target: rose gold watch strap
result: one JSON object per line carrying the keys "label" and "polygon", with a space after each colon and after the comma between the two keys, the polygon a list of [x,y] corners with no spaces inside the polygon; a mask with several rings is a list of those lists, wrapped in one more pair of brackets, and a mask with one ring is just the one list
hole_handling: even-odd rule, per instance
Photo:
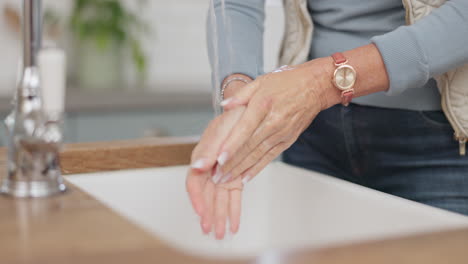
{"label": "rose gold watch strap", "polygon": [[354,89],[350,89],[342,92],[342,105],[347,106],[349,105],[352,100],[354,96]]}
{"label": "rose gold watch strap", "polygon": [[335,64],[339,65],[340,64],[346,63],[347,61],[346,57],[341,52],[337,52],[332,55],[332,57],[334,60]]}

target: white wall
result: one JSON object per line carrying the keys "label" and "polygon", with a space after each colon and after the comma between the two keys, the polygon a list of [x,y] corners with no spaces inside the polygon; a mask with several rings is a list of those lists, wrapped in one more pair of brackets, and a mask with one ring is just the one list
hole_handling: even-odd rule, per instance
{"label": "white wall", "polygon": [[[19,52],[20,36],[16,33],[8,28],[3,15],[3,10],[2,15],[0,22],[0,94],[8,94],[12,90],[15,85],[16,73],[18,68],[17,63],[19,59]],[[19,7],[20,1],[16,0],[0,0],[1,8],[7,3],[13,6]]]}
{"label": "white wall", "polygon": [[[183,87],[184,91],[198,89],[210,90],[210,71],[206,51],[205,28],[206,13],[209,0],[148,0],[148,7],[143,10],[139,10],[140,15],[148,21],[153,27],[154,34],[145,37],[144,44],[149,56],[149,88],[156,90],[168,90],[177,87]],[[5,21],[2,16],[0,23],[0,95],[10,94],[14,86],[18,59],[20,52],[20,38],[6,27]],[[272,70],[276,65],[276,61],[279,44],[283,29],[283,20],[281,5],[281,0],[267,0],[267,16],[265,38],[265,70]],[[45,4],[52,6],[64,14],[70,9],[71,0],[45,0]],[[0,0],[0,9],[7,3],[19,7],[21,1],[15,0]],[[135,0],[124,0],[128,4],[133,7]]]}
{"label": "white wall", "polygon": [[[5,5],[14,6],[17,10],[21,10],[21,5],[22,1],[18,0],[0,0],[0,96],[11,96],[15,86],[17,77],[18,65],[20,59],[22,46],[20,34],[13,31],[7,24],[3,15],[3,9]],[[64,11],[68,9],[70,4],[69,0],[65,1],[49,0],[43,0],[45,5],[53,5],[57,10]]]}

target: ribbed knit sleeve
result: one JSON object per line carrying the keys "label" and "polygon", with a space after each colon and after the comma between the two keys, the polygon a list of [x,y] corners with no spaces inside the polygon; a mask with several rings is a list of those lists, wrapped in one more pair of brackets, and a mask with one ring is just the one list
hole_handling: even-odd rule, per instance
{"label": "ribbed knit sleeve", "polygon": [[402,26],[391,32],[372,38],[372,42],[376,44],[383,58],[390,81],[390,87],[387,93],[389,95],[397,95],[407,89],[422,87],[431,78],[464,64],[468,63],[468,0],[450,0],[427,16],[418,21],[414,24],[409,26]]}

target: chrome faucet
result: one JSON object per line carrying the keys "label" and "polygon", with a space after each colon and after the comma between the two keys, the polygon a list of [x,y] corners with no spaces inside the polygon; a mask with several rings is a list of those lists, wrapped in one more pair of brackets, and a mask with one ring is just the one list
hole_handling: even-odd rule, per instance
{"label": "chrome faucet", "polygon": [[41,94],[41,78],[38,63],[38,54],[41,48],[42,26],[42,19],[41,0],[23,0],[23,68],[22,73],[13,102],[13,110],[5,120],[8,133],[8,175],[3,179],[0,189],[1,193],[17,197],[44,197],[63,192],[66,188],[63,182],[59,161],[59,152],[62,144],[61,112],[52,112],[44,110]]}

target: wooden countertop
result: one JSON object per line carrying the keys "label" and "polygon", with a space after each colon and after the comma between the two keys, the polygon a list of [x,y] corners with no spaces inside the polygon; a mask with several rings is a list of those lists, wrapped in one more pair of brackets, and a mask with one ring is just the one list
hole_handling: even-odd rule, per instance
{"label": "wooden countertop", "polygon": [[[296,251],[268,253],[268,258],[260,255],[256,258],[231,261],[201,258],[187,255],[169,247],[157,238],[131,223],[68,182],[69,190],[64,195],[43,199],[14,199],[0,195],[0,263],[30,263],[34,264],[77,263],[177,263],[270,263],[265,259],[273,259],[278,263],[316,263],[320,264],[343,263],[359,264],[392,263],[424,264],[439,263],[468,264],[468,229],[458,230],[413,236],[402,238],[369,242],[321,249],[305,249]],[[63,174],[176,165],[187,164],[196,139],[143,139],[133,141],[77,144],[67,145],[62,157]],[[0,175],[5,176],[5,150],[0,148]]]}

